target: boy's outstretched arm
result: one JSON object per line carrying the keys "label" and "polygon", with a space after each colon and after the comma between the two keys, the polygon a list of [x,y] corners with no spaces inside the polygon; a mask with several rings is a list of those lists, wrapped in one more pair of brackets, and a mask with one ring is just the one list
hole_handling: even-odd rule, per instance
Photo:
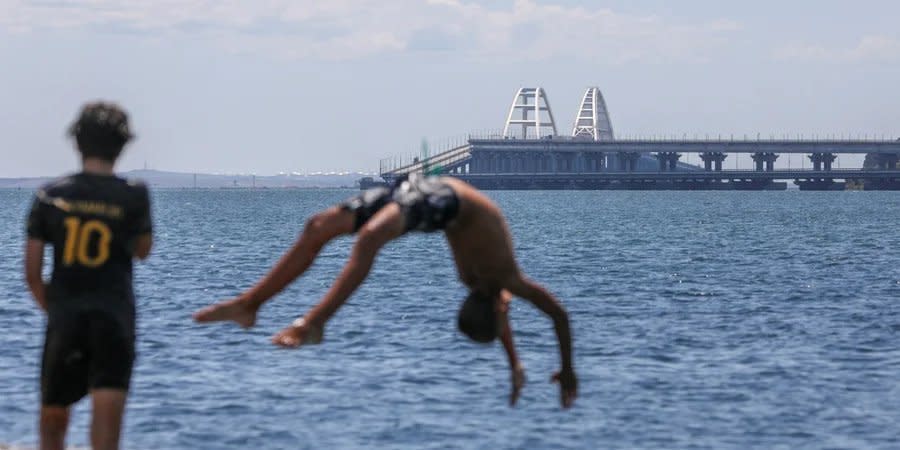
{"label": "boy's outstretched arm", "polygon": [[516,352],[509,320],[508,315],[509,304],[512,300],[512,296],[507,290],[502,290],[501,295],[498,314],[501,325],[499,338],[507,355],[511,372],[511,381],[510,406],[514,406],[518,400],[521,390],[524,385],[526,380],[524,368],[519,360]]}
{"label": "boy's outstretched arm", "polygon": [[507,288],[512,294],[529,301],[552,319],[559,344],[561,363],[561,370],[554,374],[551,381],[560,383],[561,404],[565,409],[573,404],[577,394],[577,378],[574,371],[572,356],[572,343],[568,315],[560,303],[547,291],[539,285],[519,274],[507,284]]}

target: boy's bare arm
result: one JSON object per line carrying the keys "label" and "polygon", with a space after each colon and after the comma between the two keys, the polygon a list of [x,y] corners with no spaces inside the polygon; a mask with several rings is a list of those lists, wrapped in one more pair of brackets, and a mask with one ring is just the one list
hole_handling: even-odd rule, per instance
{"label": "boy's bare arm", "polygon": [[547,291],[539,285],[519,274],[507,284],[507,289],[513,294],[530,302],[552,319],[559,344],[561,363],[561,368],[559,372],[553,375],[552,381],[560,383],[561,392],[561,403],[565,409],[572,405],[577,394],[577,378],[573,369],[571,334],[569,324],[568,314],[559,302]]}
{"label": "boy's bare arm", "polygon": [[149,255],[151,251],[153,243],[152,234],[148,233],[137,236],[134,242],[134,256],[138,259],[142,260],[146,259]]}
{"label": "boy's bare arm", "polygon": [[47,311],[46,292],[46,287],[42,277],[44,241],[37,239],[27,239],[24,258],[24,266],[26,282],[30,290],[35,301],[43,311]]}
{"label": "boy's bare arm", "polygon": [[498,312],[500,316],[501,328],[499,338],[507,355],[511,372],[511,381],[510,406],[514,406],[518,399],[522,388],[525,382],[525,372],[516,352],[509,320],[508,315],[509,304],[512,300],[512,296],[507,290],[502,290]]}

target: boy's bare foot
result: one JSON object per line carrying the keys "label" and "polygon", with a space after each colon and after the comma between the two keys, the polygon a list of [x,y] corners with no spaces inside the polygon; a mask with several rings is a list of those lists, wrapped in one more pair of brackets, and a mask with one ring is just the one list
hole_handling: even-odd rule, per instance
{"label": "boy's bare foot", "polygon": [[237,298],[231,300],[225,301],[209,306],[198,311],[193,316],[195,321],[202,323],[221,321],[232,321],[244,328],[250,328],[255,324],[257,312],[257,308],[251,306],[241,299]]}
{"label": "boy's bare foot", "polygon": [[272,337],[272,343],[280,347],[293,348],[304,345],[317,344],[321,343],[323,336],[323,331],[320,327],[310,324],[301,322],[300,325],[292,325],[287,327]]}

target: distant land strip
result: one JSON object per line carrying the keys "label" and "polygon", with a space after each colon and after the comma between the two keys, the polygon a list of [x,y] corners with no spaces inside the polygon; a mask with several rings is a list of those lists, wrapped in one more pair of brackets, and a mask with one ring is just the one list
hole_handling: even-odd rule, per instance
{"label": "distant land strip", "polygon": [[[155,188],[211,188],[215,189],[238,188],[358,188],[358,181],[364,177],[374,177],[374,174],[354,173],[279,174],[273,175],[185,173],[154,170],[133,170],[117,173],[122,177],[140,180]],[[25,177],[21,178],[0,178],[0,188],[23,188],[34,189],[57,177]]]}

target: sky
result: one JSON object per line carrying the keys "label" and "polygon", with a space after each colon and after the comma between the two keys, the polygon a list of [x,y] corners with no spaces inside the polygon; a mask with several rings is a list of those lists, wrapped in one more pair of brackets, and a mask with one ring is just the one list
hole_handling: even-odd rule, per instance
{"label": "sky", "polygon": [[102,99],[118,102],[128,110],[138,139],[126,150],[119,169],[149,168],[185,172],[273,174],[285,172],[377,171],[380,158],[417,153],[424,138],[435,148],[469,133],[500,130],[518,87],[544,87],[561,134],[570,132],[584,89],[595,85],[603,91],[617,136],[816,136],[838,135],[900,138],[900,2],[886,0],[725,2],[717,0],[578,1],[574,0],[327,0],[159,0],[155,1],[63,0],[0,0],[0,177],[55,175],[76,169],[78,160],[64,132],[84,101]]}

